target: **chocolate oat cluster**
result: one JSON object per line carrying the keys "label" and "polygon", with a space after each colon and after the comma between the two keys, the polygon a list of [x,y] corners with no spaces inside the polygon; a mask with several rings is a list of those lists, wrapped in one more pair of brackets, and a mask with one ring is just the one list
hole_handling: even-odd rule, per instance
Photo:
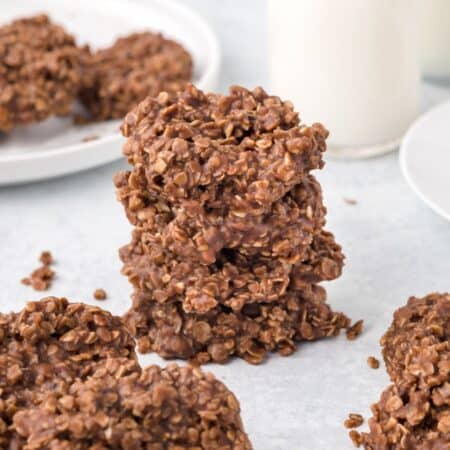
{"label": "chocolate oat cluster", "polygon": [[18,125],[22,125],[43,120],[52,115],[67,115],[70,111],[72,103],[77,94],[80,84],[79,51],[76,46],[74,38],[59,26],[52,23],[46,15],[41,15],[18,20],[0,28],[0,131],[8,131]]}
{"label": "chocolate oat cluster", "polygon": [[380,401],[372,406],[373,417],[369,420],[370,432],[361,436],[361,442],[367,450],[450,450],[450,294],[430,294],[423,299],[411,297],[406,306],[396,311],[393,323],[382,339],[383,353],[389,375],[394,383],[382,393]]}
{"label": "chocolate oat cluster", "polygon": [[0,28],[0,132],[7,132],[17,126],[42,121],[51,116],[64,116],[71,112],[74,100],[78,98],[87,109],[88,117],[80,116],[81,122],[121,118],[148,95],[157,95],[160,91],[175,92],[183,89],[192,76],[192,58],[188,51],[175,41],[165,38],[159,33],[144,32],[131,34],[120,38],[110,47],[92,53],[88,46],[77,47],[75,39],[60,26],[56,25],[45,14],[16,20]]}
{"label": "chocolate oat cluster", "polygon": [[277,351],[286,356],[294,351],[296,341],[311,340],[335,335],[350,322],[343,314],[333,312],[327,304],[325,290],[317,284],[340,276],[344,258],[332,234],[324,230],[325,212],[320,185],[310,172],[323,166],[322,158],[328,133],[320,123],[309,127],[301,124],[292,104],[268,95],[260,88],[250,91],[241,87],[233,87],[228,95],[206,94],[189,85],[179,94],[163,92],[156,97],[149,97],[126,116],[122,131],[127,140],[123,150],[133,170],[117,174],[115,181],[118,196],[134,229],[131,243],[120,250],[124,272],[134,287],[132,306],[125,318],[143,352],[154,351],[167,358],[178,357],[205,363],[209,361],[224,362],[234,354],[252,363],[261,363],[269,351]]}
{"label": "chocolate oat cluster", "polygon": [[0,449],[45,450],[78,450],[114,448],[119,450],[160,449],[251,450],[251,445],[243,429],[238,401],[228,389],[211,375],[194,368],[171,365],[164,369],[152,365],[142,370],[136,359],[133,340],[120,319],[99,308],[81,304],[70,304],[67,300],[50,297],[38,302],[31,302],[19,313],[0,315]]}
{"label": "chocolate oat cluster", "polygon": [[161,91],[175,92],[183,89],[192,76],[192,60],[190,54],[179,44],[172,40],[166,39],[160,33],[142,32],[119,38],[112,46],[93,53],[85,50],[82,54],[82,80],[80,92],[80,100],[86,107],[94,120],[105,120],[113,118],[123,118],[127,112],[149,95],[156,95]]}

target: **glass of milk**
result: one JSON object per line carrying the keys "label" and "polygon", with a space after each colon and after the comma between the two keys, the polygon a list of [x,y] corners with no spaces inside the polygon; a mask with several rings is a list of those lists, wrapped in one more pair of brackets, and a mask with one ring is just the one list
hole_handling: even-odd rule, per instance
{"label": "glass of milk", "polygon": [[420,70],[417,34],[417,17],[416,0],[268,0],[270,85],[270,92],[293,102],[304,123],[321,122],[330,130],[328,153],[336,157],[351,158],[364,158],[388,152],[397,148],[405,131],[418,114],[419,106]]}
{"label": "glass of milk", "polygon": [[445,81],[450,82],[450,0],[420,0],[420,13],[421,35],[422,67],[423,73],[427,78],[439,81]]}

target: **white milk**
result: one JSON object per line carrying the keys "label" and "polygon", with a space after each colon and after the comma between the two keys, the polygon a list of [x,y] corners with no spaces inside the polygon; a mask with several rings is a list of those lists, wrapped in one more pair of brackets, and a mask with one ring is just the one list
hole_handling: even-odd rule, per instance
{"label": "white milk", "polygon": [[417,12],[414,0],[269,0],[269,36],[270,92],[292,101],[305,123],[321,122],[330,130],[329,151],[336,156],[351,157],[365,157],[395,149],[411,121],[418,115],[420,75],[415,22]]}
{"label": "white milk", "polygon": [[425,76],[438,79],[450,79],[450,0],[420,0],[421,41],[422,45],[422,69]]}

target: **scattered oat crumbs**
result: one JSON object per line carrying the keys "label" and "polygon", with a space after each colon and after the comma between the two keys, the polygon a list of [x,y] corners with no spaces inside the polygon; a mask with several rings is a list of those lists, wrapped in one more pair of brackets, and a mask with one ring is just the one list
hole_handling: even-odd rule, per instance
{"label": "scattered oat crumbs", "polygon": [[380,363],[378,359],[372,356],[369,356],[367,360],[368,366],[373,369],[378,369],[380,365]]}
{"label": "scattered oat crumbs", "polygon": [[87,136],[82,139],[82,142],[89,142],[99,139],[99,136],[97,135],[89,135]]}
{"label": "scattered oat crumbs", "polygon": [[21,280],[21,283],[27,286],[31,286],[34,290],[39,291],[44,291],[49,289],[55,276],[55,272],[49,267],[53,262],[53,258],[51,252],[47,251],[43,251],[40,256],[39,261],[43,264],[32,272],[29,277],[26,277]]}
{"label": "scattered oat crumbs", "polygon": [[362,444],[362,438],[361,434],[357,431],[356,430],[352,430],[349,432],[349,436],[353,443],[355,447],[359,448]]}
{"label": "scattered oat crumbs", "polygon": [[350,413],[348,418],[344,421],[344,426],[349,429],[354,428],[360,427],[363,424],[364,420],[363,416],[359,414],[354,413]]}
{"label": "scattered oat crumbs", "polygon": [[93,295],[96,300],[105,300],[107,297],[106,291],[103,289],[96,289]]}
{"label": "scattered oat crumbs", "polygon": [[43,251],[40,256],[39,260],[45,265],[50,265],[54,263],[52,255],[50,251]]}
{"label": "scattered oat crumbs", "polygon": [[348,198],[344,197],[344,202],[349,205],[357,205],[357,200],[350,198]]}
{"label": "scattered oat crumbs", "polygon": [[52,283],[55,274],[53,270],[47,265],[43,265],[32,272],[30,276],[22,279],[21,281],[23,285],[31,286],[34,290],[39,291],[44,291],[49,289]]}
{"label": "scattered oat crumbs", "polygon": [[346,334],[348,340],[354,340],[362,333],[363,329],[363,325],[364,321],[362,320],[358,320],[360,321],[355,322],[352,326],[347,329]]}

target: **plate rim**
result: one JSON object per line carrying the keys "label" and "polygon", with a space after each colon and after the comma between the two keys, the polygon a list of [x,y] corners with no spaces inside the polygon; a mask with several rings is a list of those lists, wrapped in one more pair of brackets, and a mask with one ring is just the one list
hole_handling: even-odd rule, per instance
{"label": "plate rim", "polygon": [[407,165],[407,157],[408,149],[413,138],[416,128],[442,109],[449,108],[450,106],[450,100],[447,100],[440,103],[423,114],[418,117],[409,127],[402,140],[399,150],[399,163],[401,171],[408,185],[416,195],[418,197],[431,209],[440,216],[449,221],[450,221],[450,213],[428,197],[414,180],[409,171]]}
{"label": "plate rim", "polygon": [[[210,61],[202,75],[196,83],[201,89],[211,83],[215,79],[216,75],[219,71],[221,58],[221,52],[219,42],[216,34],[208,23],[198,12],[182,3],[178,0],[151,0],[165,9],[177,10],[177,12],[189,17],[189,20],[196,22],[197,27],[205,37],[206,46],[209,50]],[[23,162],[29,162],[37,160],[41,160],[53,156],[58,157],[66,153],[72,153],[83,150],[88,150],[99,145],[107,144],[114,140],[121,140],[121,135],[118,130],[117,132],[104,136],[90,142],[82,142],[64,146],[29,153],[0,157],[0,166]],[[149,9],[146,3],[138,3],[134,0],[132,1],[135,5]],[[105,162],[106,164],[122,157],[122,152],[115,157]],[[120,126],[123,119],[111,120]],[[46,179],[51,177],[45,176]],[[20,183],[25,181],[17,181]]]}

